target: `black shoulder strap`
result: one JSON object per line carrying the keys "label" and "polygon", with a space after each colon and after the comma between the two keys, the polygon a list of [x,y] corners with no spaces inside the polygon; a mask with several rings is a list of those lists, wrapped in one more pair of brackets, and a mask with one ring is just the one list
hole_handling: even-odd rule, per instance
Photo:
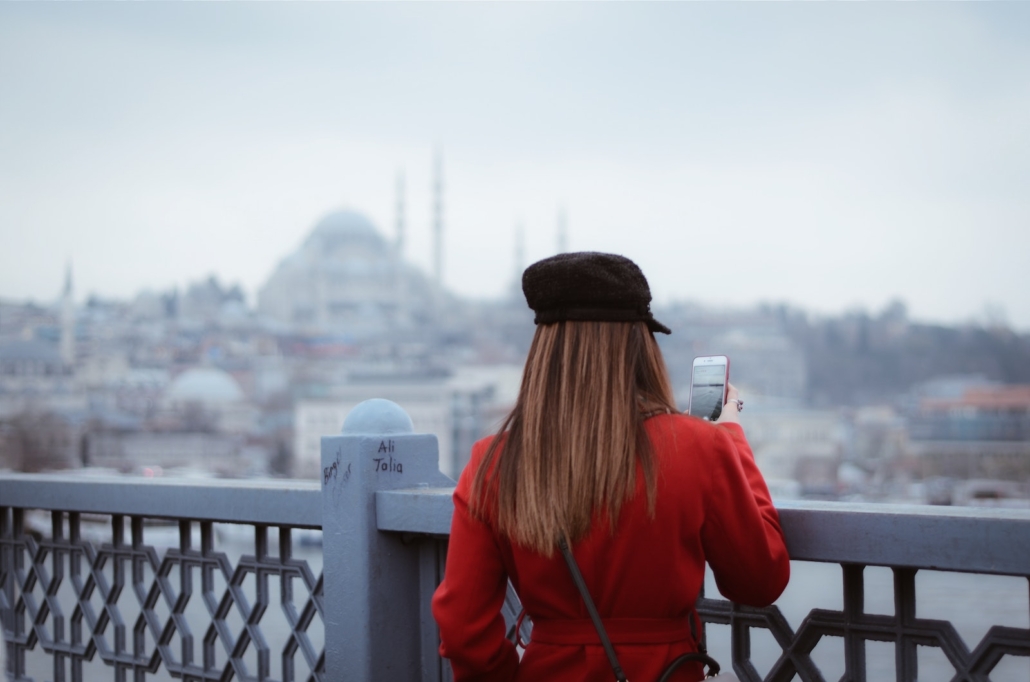
{"label": "black shoulder strap", "polygon": [[[564,536],[559,539],[559,546],[573,579],[596,629],[613,671],[618,682],[628,682],[625,674],[621,667],[609,638],[574,557],[571,552]],[[699,661],[709,667],[705,680],[719,675],[720,667],[717,661],[708,656],[704,646],[699,642],[699,652],[684,654],[675,659],[664,671],[658,682],[666,682],[677,668],[684,663],[691,661]],[[693,614],[689,617],[692,636],[697,641],[693,619]]]}
{"label": "black shoulder strap", "polygon": [[620,682],[628,682],[618,660],[613,647],[604,627],[575,559],[570,550],[566,540],[563,535],[559,540],[559,545],[573,579],[596,629],[616,678]]}

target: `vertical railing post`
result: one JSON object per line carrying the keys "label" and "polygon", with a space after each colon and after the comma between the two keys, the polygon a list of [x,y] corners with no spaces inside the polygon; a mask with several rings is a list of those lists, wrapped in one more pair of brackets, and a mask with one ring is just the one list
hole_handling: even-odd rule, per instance
{"label": "vertical railing post", "polygon": [[452,483],[438,470],[438,447],[435,435],[414,434],[411,419],[397,404],[376,398],[359,404],[346,418],[341,435],[321,438],[322,471],[325,635],[326,669],[329,680],[409,681],[422,678],[422,639],[420,631],[420,543],[407,542],[401,535],[378,532],[375,515],[376,491]]}
{"label": "vertical railing post", "polygon": [[843,588],[843,611],[845,623],[844,646],[845,673],[843,678],[848,682],[867,682],[866,662],[866,641],[851,626],[859,621],[864,613],[864,565],[852,564],[842,564]]}
{"label": "vertical railing post", "polygon": [[898,627],[898,634],[895,646],[896,675],[898,680],[918,680],[918,662],[917,641],[909,635],[905,634],[905,629],[913,626],[916,619],[916,590],[915,585],[916,569],[904,568],[893,568],[894,584],[895,617]]}
{"label": "vertical railing post", "polygon": [[8,670],[7,657],[8,646],[14,647],[8,643],[8,634],[13,635],[14,625],[14,594],[14,571],[13,567],[14,555],[13,543],[14,535],[12,514],[14,510],[8,507],[0,506],[0,675],[5,679],[14,678],[13,664]]}

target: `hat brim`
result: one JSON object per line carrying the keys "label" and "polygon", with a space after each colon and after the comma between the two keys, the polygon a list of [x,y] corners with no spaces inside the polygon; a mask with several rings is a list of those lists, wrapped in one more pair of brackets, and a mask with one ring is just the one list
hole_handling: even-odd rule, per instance
{"label": "hat brim", "polygon": [[672,333],[671,329],[669,328],[652,317],[646,321],[649,329],[653,332],[659,332],[668,335]]}
{"label": "hat brim", "polygon": [[620,309],[584,308],[571,308],[567,309],[537,311],[534,320],[534,324],[549,324],[564,321],[591,321],[614,322],[628,322],[641,321],[645,322],[652,333],[671,334],[671,329],[656,320],[650,312]]}

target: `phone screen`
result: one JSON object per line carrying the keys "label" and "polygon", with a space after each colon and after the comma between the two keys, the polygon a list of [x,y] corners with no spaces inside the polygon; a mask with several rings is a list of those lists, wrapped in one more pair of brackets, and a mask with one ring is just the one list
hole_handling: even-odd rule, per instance
{"label": "phone screen", "polygon": [[725,394],[726,364],[712,364],[710,365],[694,365],[692,375],[690,407],[690,414],[706,420],[714,421],[720,416],[723,405],[723,398]]}

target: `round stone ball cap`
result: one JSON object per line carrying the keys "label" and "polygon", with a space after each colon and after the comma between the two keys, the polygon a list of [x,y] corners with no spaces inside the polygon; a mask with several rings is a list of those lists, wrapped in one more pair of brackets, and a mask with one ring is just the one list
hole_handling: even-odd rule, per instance
{"label": "round stone ball cap", "polygon": [[397,404],[389,400],[376,398],[363,401],[351,410],[344,421],[342,431],[343,435],[387,435],[410,434],[414,432],[413,423],[409,415]]}

